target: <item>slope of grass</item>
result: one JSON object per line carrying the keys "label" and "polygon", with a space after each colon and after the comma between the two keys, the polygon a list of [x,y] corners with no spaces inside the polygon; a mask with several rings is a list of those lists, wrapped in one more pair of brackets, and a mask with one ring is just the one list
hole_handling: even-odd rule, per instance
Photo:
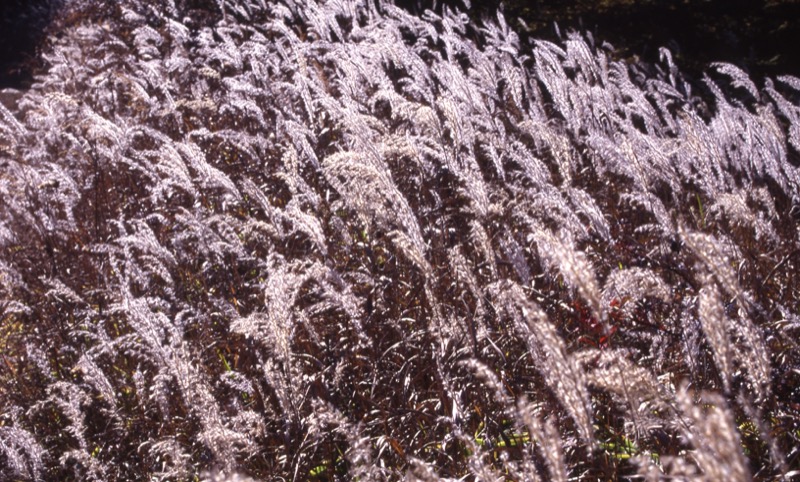
{"label": "slope of grass", "polygon": [[349,0],[317,2],[225,0],[212,9],[197,2],[123,0],[99,12],[94,2],[72,3],[72,23],[43,55],[48,67],[28,91],[6,93],[0,108],[0,478],[11,480],[627,480],[779,480],[797,475],[800,432],[797,263],[800,174],[800,79],[788,75],[755,82],[733,64],[713,64],[700,84],[689,82],[666,48],[658,63],[624,62],[591,38],[568,32],[559,43],[521,39],[503,18],[477,25],[458,12],[414,16],[390,4]]}

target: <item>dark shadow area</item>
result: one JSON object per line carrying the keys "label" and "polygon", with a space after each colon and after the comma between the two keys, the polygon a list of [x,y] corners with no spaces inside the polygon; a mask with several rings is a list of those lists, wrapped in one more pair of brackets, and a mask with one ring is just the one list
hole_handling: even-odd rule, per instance
{"label": "dark shadow area", "polygon": [[55,17],[59,7],[63,4],[63,0],[5,0],[0,3],[0,88],[12,87],[17,88],[23,88],[31,83],[33,73],[39,63],[37,56],[37,49],[47,34],[48,27]]}
{"label": "dark shadow area", "polygon": [[[648,61],[657,61],[659,47],[669,47],[682,71],[694,77],[699,76],[709,62],[721,61],[736,64],[755,78],[785,74],[800,75],[800,2],[792,0],[505,0],[472,1],[470,15],[474,20],[493,13],[503,3],[506,19],[517,31],[521,31],[520,22],[527,26],[528,37],[550,39],[556,38],[554,23],[558,24],[563,33],[571,29],[588,30],[599,40],[611,43],[622,56],[636,56]],[[443,5],[463,5],[460,0],[441,1],[409,0],[398,3],[411,10],[419,11],[436,5],[439,11]]]}

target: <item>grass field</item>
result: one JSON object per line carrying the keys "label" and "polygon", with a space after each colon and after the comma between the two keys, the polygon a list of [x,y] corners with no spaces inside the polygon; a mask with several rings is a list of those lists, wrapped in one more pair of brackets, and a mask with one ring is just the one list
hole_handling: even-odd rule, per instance
{"label": "grass field", "polygon": [[316,2],[242,0],[153,2],[122,0],[98,8],[97,2],[74,2],[41,53],[43,67],[29,88],[0,94],[0,480],[107,481],[148,480],[616,480],[787,481],[800,475],[800,281],[800,78],[786,74],[760,78],[726,62],[706,65],[704,76],[683,74],[682,58],[663,48],[649,62],[615,50],[591,35],[564,31],[560,39],[521,34],[502,15],[479,24],[458,12],[411,14],[386,2],[339,0]]}

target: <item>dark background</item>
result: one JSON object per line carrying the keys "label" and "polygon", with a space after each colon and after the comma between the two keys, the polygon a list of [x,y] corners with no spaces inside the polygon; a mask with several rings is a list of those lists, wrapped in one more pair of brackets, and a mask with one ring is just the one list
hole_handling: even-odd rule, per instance
{"label": "dark background", "polygon": [[36,50],[41,43],[50,24],[61,4],[61,0],[0,0],[0,87],[23,87],[29,82],[33,70],[37,67]]}
{"label": "dark background", "polygon": [[[722,61],[734,63],[747,71],[759,82],[763,77],[784,74],[800,75],[800,0],[505,0],[504,7],[506,18],[516,31],[523,32],[520,21],[527,25],[527,37],[555,39],[554,23],[558,23],[563,33],[571,29],[588,30],[600,41],[608,41],[617,48],[620,57],[656,61],[659,47],[665,46],[672,49],[677,65],[691,77],[698,77],[709,62]],[[0,0],[0,86],[23,88],[31,82],[33,72],[42,66],[37,62],[36,52],[49,33],[59,28],[51,21],[65,0]],[[444,4],[463,6],[459,0],[397,0],[398,5],[418,13],[427,8],[441,9]],[[501,5],[499,0],[473,0],[469,13],[475,19],[492,14]],[[210,9],[215,9],[216,2],[212,0],[183,0]]]}
{"label": "dark background", "polygon": [[[659,47],[666,46],[672,51],[676,62],[683,72],[698,76],[709,62],[720,61],[733,63],[747,71],[756,79],[783,74],[800,75],[800,0],[556,0],[512,0],[506,2],[506,18],[519,18],[527,22],[533,37],[553,37],[553,22],[559,22],[562,32],[569,28],[578,28],[592,32],[598,41],[608,41],[620,50],[620,55],[630,57],[637,56],[647,61],[657,61]],[[498,2],[491,0],[481,3],[485,9]]]}

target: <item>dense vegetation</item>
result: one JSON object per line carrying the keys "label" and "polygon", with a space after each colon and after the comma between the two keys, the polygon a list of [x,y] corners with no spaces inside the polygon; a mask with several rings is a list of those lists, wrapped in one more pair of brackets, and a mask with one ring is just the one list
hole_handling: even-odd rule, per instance
{"label": "dense vegetation", "polygon": [[555,42],[522,42],[501,15],[480,25],[449,9],[416,17],[386,2],[346,0],[311,1],[219,0],[213,12],[188,1],[119,0],[102,9],[74,2],[73,22],[42,56],[49,66],[30,89],[0,94],[0,478],[11,480],[357,480],[609,480],[630,478],[729,481],[788,479],[800,473],[800,327],[797,272],[800,236],[800,78],[782,75],[758,85],[732,64],[713,64],[700,84],[687,83],[666,48],[658,65],[613,61],[609,46],[572,32]]}

